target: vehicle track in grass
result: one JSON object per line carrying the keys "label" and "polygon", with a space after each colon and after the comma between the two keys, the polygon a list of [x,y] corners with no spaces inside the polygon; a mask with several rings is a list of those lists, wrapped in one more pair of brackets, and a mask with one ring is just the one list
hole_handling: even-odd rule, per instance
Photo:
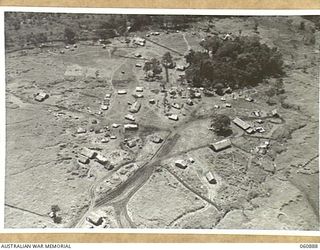
{"label": "vehicle track in grass", "polygon": [[[180,136],[179,131],[184,128],[188,126],[188,124],[197,118],[193,116],[200,107],[201,109],[201,105],[197,106],[190,115],[190,119],[189,120],[174,127],[170,130],[168,135],[164,139],[161,145],[147,162],[143,163],[141,167],[125,182],[121,184],[118,188],[113,191],[109,192],[104,198],[98,201],[95,201],[95,188],[102,182],[107,179],[109,175],[102,178],[98,181],[93,184],[90,189],[90,205],[87,211],[76,225],[76,227],[81,227],[84,221],[86,216],[94,209],[105,206],[113,206],[117,212],[117,216],[122,216],[117,218],[118,223],[122,225],[126,225],[135,226],[127,212],[126,206],[128,202],[135,193],[148,181],[150,177],[153,173],[156,167],[160,165],[162,161],[168,158],[177,141],[179,140]],[[198,147],[193,148],[189,150],[195,150],[195,148],[201,148],[207,146],[201,145]],[[179,153],[181,154],[189,152],[185,150]],[[204,116],[199,119],[208,119]],[[123,164],[116,169],[118,169],[122,166],[127,164]],[[177,153],[173,155],[180,155]]]}

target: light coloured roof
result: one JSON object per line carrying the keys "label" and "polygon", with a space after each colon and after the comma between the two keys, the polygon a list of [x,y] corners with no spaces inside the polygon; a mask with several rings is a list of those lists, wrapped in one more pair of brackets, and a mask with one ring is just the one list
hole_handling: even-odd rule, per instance
{"label": "light coloured roof", "polygon": [[237,117],[232,121],[235,123],[235,124],[245,130],[249,129],[251,127],[250,124],[249,124],[246,122]]}

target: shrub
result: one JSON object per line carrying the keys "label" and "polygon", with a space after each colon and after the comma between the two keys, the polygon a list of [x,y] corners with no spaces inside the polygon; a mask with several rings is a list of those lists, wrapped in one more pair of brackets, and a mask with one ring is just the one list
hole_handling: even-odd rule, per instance
{"label": "shrub", "polygon": [[60,207],[57,205],[52,205],[51,207],[51,211],[54,212],[59,212],[60,211]]}

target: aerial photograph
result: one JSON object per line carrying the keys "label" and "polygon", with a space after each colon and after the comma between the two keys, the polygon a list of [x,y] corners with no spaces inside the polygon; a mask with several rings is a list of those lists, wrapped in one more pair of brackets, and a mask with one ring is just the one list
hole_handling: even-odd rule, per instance
{"label": "aerial photograph", "polygon": [[6,139],[4,221],[5,229],[44,228],[81,228],[89,230],[128,229],[238,229],[319,231],[319,88],[320,16],[251,16],[112,14],[28,12],[5,12],[4,19],[5,43]]}

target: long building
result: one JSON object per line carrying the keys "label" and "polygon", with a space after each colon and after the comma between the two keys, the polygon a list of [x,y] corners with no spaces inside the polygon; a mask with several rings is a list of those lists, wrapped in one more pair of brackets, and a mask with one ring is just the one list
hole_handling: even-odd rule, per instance
{"label": "long building", "polygon": [[233,124],[234,123],[239,127],[244,130],[248,133],[250,134],[254,132],[250,124],[237,117],[233,120]]}
{"label": "long building", "polygon": [[218,152],[216,151],[221,151],[221,150],[231,147],[231,141],[229,139],[226,139],[210,144],[210,149],[211,147],[214,151]]}
{"label": "long building", "polygon": [[250,128],[251,127],[250,124],[249,124],[241,119],[237,117],[232,121],[235,123],[235,124],[244,130],[246,130]]}
{"label": "long building", "polygon": [[124,124],[123,127],[124,125],[124,130],[137,130],[138,128],[138,124],[132,124],[134,123],[130,124]]}

